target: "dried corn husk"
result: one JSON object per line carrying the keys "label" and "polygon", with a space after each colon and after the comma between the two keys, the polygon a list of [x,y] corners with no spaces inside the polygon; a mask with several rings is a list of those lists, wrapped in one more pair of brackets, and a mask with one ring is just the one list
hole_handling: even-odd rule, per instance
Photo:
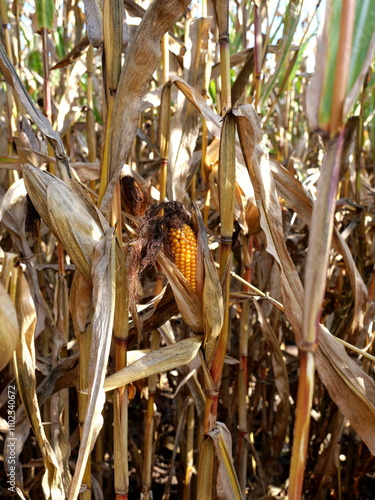
{"label": "dried corn husk", "polygon": [[15,349],[19,335],[19,328],[16,311],[12,301],[5,289],[4,285],[0,282],[0,319],[1,317],[0,326],[0,370],[2,370],[9,362]]}
{"label": "dried corn husk", "polygon": [[95,206],[88,206],[89,201],[78,196],[75,191],[64,182],[49,173],[40,170],[30,165],[25,165],[23,169],[25,185],[32,203],[46,224],[52,232],[60,241],[80,272],[88,282],[92,282],[91,272],[92,258],[96,245],[104,236],[104,222],[98,215],[95,219]]}

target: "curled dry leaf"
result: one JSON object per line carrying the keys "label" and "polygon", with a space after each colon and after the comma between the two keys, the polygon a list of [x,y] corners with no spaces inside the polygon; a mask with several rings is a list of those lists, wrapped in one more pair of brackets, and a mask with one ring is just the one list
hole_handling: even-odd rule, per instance
{"label": "curled dry leaf", "polygon": [[[217,140],[212,142],[207,151],[208,154],[204,172],[205,178],[205,182],[209,185],[213,199],[214,205],[218,206],[218,200],[217,185],[218,181],[217,162],[219,146],[219,140],[221,136],[222,121],[222,117],[215,113],[207,103],[200,93],[186,82],[183,78],[175,75],[171,75],[171,81],[185,96],[194,107],[199,111],[206,121],[209,131]],[[235,152],[237,161],[236,164],[236,185],[237,189],[235,203],[235,211],[236,219],[240,222],[251,235],[260,231],[259,222],[259,212],[255,203],[254,191],[247,172],[242,152],[236,141]]]}
{"label": "curled dry leaf", "polygon": [[19,329],[16,311],[13,303],[10,297],[6,291],[4,286],[0,281],[0,315],[1,319],[0,326],[0,370],[2,370],[9,362],[15,349],[19,336]]}
{"label": "curled dry leaf", "polygon": [[147,377],[171,370],[188,363],[196,356],[203,340],[201,337],[195,336],[148,353],[140,359],[127,366],[127,367],[113,374],[106,379],[104,385],[104,390],[109,391],[143,378]]}
{"label": "curled dry leaf", "polygon": [[316,199],[313,206],[305,270],[304,283],[303,324],[303,341],[307,344],[313,345],[316,341],[317,329],[320,319],[322,307],[326,289],[327,272],[334,222],[334,217],[336,205],[336,194],[344,137],[342,132],[335,138],[330,140],[323,160],[318,185]]}
{"label": "curled dry leaf", "polygon": [[212,439],[204,439],[201,444],[199,451],[198,485],[197,491],[199,491],[202,498],[215,498],[214,487],[215,486],[214,481],[212,477],[212,472],[214,469],[215,451]]}
{"label": "curled dry leaf", "polygon": [[94,207],[88,207],[84,200],[80,197],[64,182],[49,173],[41,171],[30,165],[25,165],[23,170],[25,183],[30,198],[35,208],[46,224],[63,245],[80,272],[88,282],[92,282],[91,270],[93,253],[97,244],[104,237],[104,232],[101,226],[91,213]]}
{"label": "curled dry leaf", "polygon": [[84,36],[73,48],[70,52],[50,68],[51,71],[57,69],[65,67],[73,63],[77,59],[83,55],[90,43],[88,36]]}
{"label": "curled dry leaf", "polygon": [[38,274],[35,265],[34,254],[26,236],[28,220],[26,211],[26,220],[25,217],[25,204],[27,204],[27,194],[23,179],[20,179],[13,183],[6,193],[2,201],[0,211],[0,219],[3,225],[11,235],[14,247],[25,258],[27,266],[26,273],[31,292],[34,300],[37,312],[37,323],[35,335],[37,337],[43,329],[46,315],[46,311],[45,300],[39,288]]}
{"label": "curled dry leaf", "polygon": [[98,434],[103,424],[102,411],[105,401],[103,387],[113,328],[115,309],[115,281],[116,241],[113,237],[114,228],[111,228],[106,236],[96,246],[93,258],[93,306],[94,312],[92,320],[92,337],[89,366],[89,400],[77,462],[69,493],[69,499],[75,499],[78,495],[88,457],[95,443]]}
{"label": "curled dry leaf", "polygon": [[[179,311],[170,285],[168,285],[162,294],[161,298],[156,302],[156,306],[153,302],[139,314],[139,322],[141,331],[144,333],[152,332],[161,326],[173,316],[177,315]],[[136,328],[134,324],[130,328],[129,335],[134,334]]]}
{"label": "curled dry leaf", "polygon": [[53,129],[47,118],[37,108],[31,99],[27,91],[21,81],[2,44],[0,44],[0,69],[7,83],[13,87],[21,102],[27,112],[33,121],[48,139],[54,148],[57,163],[62,175],[65,176],[69,170],[69,164],[68,159],[65,154],[64,146],[59,134]]}
{"label": "curled dry leaf", "polygon": [[127,54],[118,85],[114,107],[114,120],[112,129],[111,148],[111,168],[110,181],[105,195],[102,202],[101,207],[104,213],[109,212],[115,186],[119,178],[123,162],[131,147],[135,138],[142,98],[146,91],[149,82],[159,62],[161,54],[160,43],[162,37],[184,13],[190,0],[155,0],[145,13],[134,37],[127,50]]}
{"label": "curled dry leaf", "polygon": [[[358,270],[354,261],[353,256],[348,246],[336,228],[334,228],[332,240],[332,245],[335,250],[342,255],[346,265],[355,301],[353,318],[351,326],[351,333],[350,342],[355,343],[359,333],[362,330],[364,317],[368,300],[367,288]],[[310,224],[313,204],[312,200],[308,197],[301,182],[289,171],[284,168],[277,162],[270,159],[270,165],[278,193],[286,200],[288,206],[294,210],[307,224]]]}
{"label": "curled dry leaf", "polygon": [[[16,376],[18,388],[24,408],[32,427],[34,434],[42,455],[45,469],[42,481],[42,487],[46,499],[65,499],[65,493],[62,479],[57,459],[45,433],[36,392],[36,374],[34,339],[34,334],[36,322],[36,313],[35,308],[26,279],[20,269],[18,276],[16,298],[15,304],[20,328],[20,341],[17,346],[16,353]],[[16,477],[22,478],[22,474]]]}
{"label": "curled dry leaf", "polygon": [[[293,329],[298,344],[301,340],[302,322],[303,287],[297,272],[286,247],[282,230],[281,212],[273,179],[269,168],[267,151],[262,144],[262,134],[257,114],[251,105],[244,105],[232,110],[237,117],[239,136],[246,162],[254,188],[258,206],[261,216],[261,225],[267,240],[267,251],[272,254],[280,266],[282,293],[285,314]],[[316,364],[319,376],[327,389],[331,397],[372,452],[375,452],[375,383],[348,355],[345,350],[324,327],[320,324],[318,338],[318,346],[316,352]]]}
{"label": "curled dry leaf", "polygon": [[232,460],[232,441],[231,434],[227,427],[222,422],[217,422],[217,427],[206,433],[213,441],[216,456],[218,460],[219,464],[216,487],[217,489],[217,494],[219,498],[224,498],[227,500],[242,500],[243,496],[239,484]]}
{"label": "curled dry leaf", "polygon": [[88,39],[90,43],[93,47],[98,48],[103,44],[103,29],[102,14],[97,1],[93,1],[83,0],[84,5],[85,9],[87,28],[87,33]]}
{"label": "curled dry leaf", "polygon": [[[197,110],[189,102],[189,101],[179,94],[179,103],[171,125],[172,132],[170,146],[169,162],[170,172],[170,186],[172,195],[169,199],[184,201],[186,194],[186,183],[190,172],[189,163],[193,155],[199,132],[199,123]],[[186,75],[186,81],[193,87],[197,89],[204,89],[204,73],[202,70],[205,66],[209,57],[209,39],[211,18],[201,18],[190,21],[189,26],[188,36],[186,36],[187,44],[187,53],[184,58],[184,64],[190,65]]]}

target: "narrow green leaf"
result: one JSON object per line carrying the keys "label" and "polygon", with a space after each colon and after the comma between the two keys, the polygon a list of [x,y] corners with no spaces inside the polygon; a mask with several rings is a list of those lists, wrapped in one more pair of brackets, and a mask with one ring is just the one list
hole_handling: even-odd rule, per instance
{"label": "narrow green leaf", "polygon": [[350,66],[347,90],[347,96],[344,105],[344,116],[350,112],[355,100],[357,97],[374,54],[375,44],[375,24],[374,5],[372,0],[357,0],[356,5],[356,9]]}
{"label": "narrow green leaf", "polygon": [[330,120],[334,87],[334,71],[337,55],[339,41],[341,9],[341,0],[332,0],[330,7],[327,3],[326,19],[324,23],[327,23],[326,33],[327,39],[327,52],[326,56],[323,92],[319,110],[319,122],[323,124],[328,124]]}
{"label": "narrow green leaf", "polygon": [[36,9],[37,23],[38,29],[46,28],[52,30],[53,26],[54,8],[54,0],[36,0]]}
{"label": "narrow green leaf", "polygon": [[356,5],[356,10],[354,31],[352,47],[352,53],[348,84],[348,91],[352,88],[356,80],[361,72],[363,63],[367,56],[369,49],[373,43],[375,28],[374,4],[372,0],[357,0]]}
{"label": "narrow green leaf", "polygon": [[283,68],[288,56],[290,47],[292,43],[295,32],[298,25],[303,4],[303,0],[293,0],[288,3],[284,17],[284,27],[282,41],[279,49],[275,71],[271,77],[263,87],[262,96],[262,102],[264,103],[274,88],[280,72]]}

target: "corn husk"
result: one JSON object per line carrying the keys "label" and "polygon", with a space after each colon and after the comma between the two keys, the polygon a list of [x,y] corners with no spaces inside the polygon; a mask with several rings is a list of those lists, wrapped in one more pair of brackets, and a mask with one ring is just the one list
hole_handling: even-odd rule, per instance
{"label": "corn husk", "polygon": [[67,184],[51,174],[42,171],[30,165],[25,165],[23,169],[25,185],[32,203],[45,223],[62,244],[77,268],[88,282],[92,283],[91,267],[93,254],[97,244],[104,237],[103,222],[99,215],[95,218],[95,207],[89,206],[87,199],[82,199]]}
{"label": "corn husk", "polygon": [[0,315],[1,319],[0,326],[0,370],[2,370],[9,362],[15,349],[19,335],[19,328],[16,311],[12,301],[3,284],[0,281]]}

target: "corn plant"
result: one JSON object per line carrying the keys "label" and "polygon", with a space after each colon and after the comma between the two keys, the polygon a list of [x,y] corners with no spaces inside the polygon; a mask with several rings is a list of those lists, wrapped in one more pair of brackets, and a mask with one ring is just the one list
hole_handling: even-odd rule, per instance
{"label": "corn plant", "polygon": [[302,2],[156,0],[152,2],[114,1],[55,4],[52,0],[36,1],[35,5],[0,0],[0,66],[0,183],[1,187],[0,326],[2,496],[28,498],[205,499],[352,499],[373,498],[375,439],[374,324],[375,297],[374,222],[374,87],[375,18],[370,2],[345,0],[306,5]]}

